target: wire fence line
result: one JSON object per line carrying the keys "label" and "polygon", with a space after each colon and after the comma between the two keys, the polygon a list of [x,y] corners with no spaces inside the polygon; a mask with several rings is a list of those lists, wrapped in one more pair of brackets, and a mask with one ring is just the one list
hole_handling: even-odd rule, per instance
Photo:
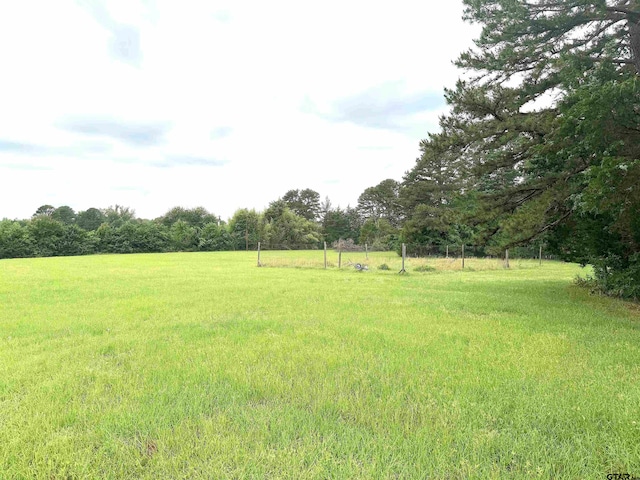
{"label": "wire fence line", "polygon": [[406,273],[411,271],[420,272],[455,270],[481,270],[541,267],[546,260],[557,260],[554,256],[545,254],[544,250],[540,245],[536,249],[520,247],[503,250],[500,255],[490,253],[485,247],[470,245],[418,245],[402,244],[399,251],[370,251],[368,245],[341,244],[339,242],[331,246],[324,243],[320,248],[301,250],[292,249],[289,245],[270,245],[264,249],[259,241],[253,250],[257,252],[257,267],[300,267],[329,269],[354,268],[358,270],[386,270]]}

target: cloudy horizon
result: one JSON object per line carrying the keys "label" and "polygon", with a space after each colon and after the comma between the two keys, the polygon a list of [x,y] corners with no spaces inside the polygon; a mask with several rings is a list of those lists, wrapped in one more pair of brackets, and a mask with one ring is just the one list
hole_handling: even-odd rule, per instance
{"label": "cloudy horizon", "polygon": [[405,1],[389,6],[362,2],[310,4],[299,2],[207,2],[64,0],[53,2],[8,2],[0,7],[0,52],[5,74],[0,89],[0,176],[2,180],[0,218],[28,218],[42,204],[69,205],[77,211],[119,204],[133,208],[140,218],[156,218],[175,206],[202,207],[226,219],[238,208],[262,209],[290,189],[312,188],[338,206],[355,205],[361,191],[387,178],[400,179],[416,160],[420,140],[438,129],[438,116],[447,111],[443,93],[461,74],[451,63],[463,51],[470,47],[478,29],[462,22],[462,0],[428,5]]}

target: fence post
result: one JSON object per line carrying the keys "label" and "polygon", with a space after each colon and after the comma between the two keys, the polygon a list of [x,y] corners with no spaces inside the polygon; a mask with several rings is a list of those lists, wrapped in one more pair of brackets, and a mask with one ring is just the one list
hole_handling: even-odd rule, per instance
{"label": "fence post", "polygon": [[324,268],[327,269],[327,244],[325,240],[324,245]]}
{"label": "fence post", "polygon": [[261,264],[260,258],[261,248],[261,242],[258,242],[258,255],[257,266],[259,267],[263,266]]}
{"label": "fence post", "polygon": [[539,250],[539,264],[541,267],[542,263],[542,245],[540,245]]}
{"label": "fence post", "polygon": [[462,244],[462,269],[466,268],[465,267],[465,246],[466,245]]}
{"label": "fence post", "polygon": [[342,244],[340,240],[339,243],[339,256],[338,263],[339,269],[341,268],[341,264],[342,248]]}
{"label": "fence post", "polygon": [[406,244],[403,243],[402,246],[402,267],[399,273],[406,273],[405,267],[406,251]]}
{"label": "fence post", "polygon": [[365,257],[368,261],[368,245],[369,244],[365,243]]}
{"label": "fence post", "polygon": [[509,269],[510,268],[509,261],[509,249],[506,249],[505,252],[505,268]]}
{"label": "fence post", "polygon": [[448,260],[449,256],[449,247],[447,244],[446,249],[446,257]]}

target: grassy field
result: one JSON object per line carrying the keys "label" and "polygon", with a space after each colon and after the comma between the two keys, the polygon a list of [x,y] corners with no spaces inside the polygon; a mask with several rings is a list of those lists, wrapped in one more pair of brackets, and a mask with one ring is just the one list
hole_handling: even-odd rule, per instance
{"label": "grassy field", "polygon": [[[632,305],[589,295],[571,284],[578,266],[558,263],[513,262],[510,270],[477,264],[474,271],[414,272],[398,276],[397,271],[306,268],[257,268],[255,254],[242,252],[78,257],[0,261],[0,479],[137,478],[605,478],[608,473],[629,473],[640,477],[640,310]],[[299,258],[316,259],[319,252],[291,252],[277,258]],[[386,262],[377,253],[371,261]]]}

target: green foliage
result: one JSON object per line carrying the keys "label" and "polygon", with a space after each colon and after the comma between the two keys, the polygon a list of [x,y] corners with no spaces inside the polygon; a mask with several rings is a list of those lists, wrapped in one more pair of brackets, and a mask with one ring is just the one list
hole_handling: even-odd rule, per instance
{"label": "green foliage", "polygon": [[216,223],[207,223],[202,229],[199,234],[199,238],[198,249],[202,251],[220,251],[233,249],[233,238],[224,225],[219,225]]}
{"label": "green foliage", "polygon": [[66,225],[70,225],[76,222],[76,213],[71,207],[67,206],[62,206],[57,208],[52,212],[50,216],[55,220]]}
{"label": "green foliage", "polygon": [[101,239],[101,251],[112,253],[135,253],[136,251],[135,244],[137,240],[136,236],[137,230],[136,225],[130,221],[117,227],[112,226],[108,226],[109,230],[108,235],[102,236],[101,226],[97,231],[98,235]]}
{"label": "green foliage", "polygon": [[46,257],[51,256],[57,256],[61,255],[61,248],[65,234],[65,229],[63,224],[52,219],[50,216],[40,215],[32,220],[28,225],[28,231],[33,243],[34,251],[34,255]]}
{"label": "green foliage", "polygon": [[616,296],[623,297],[636,301],[640,300],[640,254],[636,253],[627,258],[618,257],[611,255],[605,261],[593,266],[593,276],[588,276],[584,278],[579,277],[575,282],[579,285],[588,288],[593,292]]}
{"label": "green foliage", "polygon": [[335,210],[330,210],[325,213],[322,224],[325,241],[330,244],[342,238],[351,238],[351,230],[349,218],[340,208]]}
{"label": "green foliage", "polygon": [[399,230],[393,227],[389,221],[383,218],[376,220],[369,218],[364,223],[361,228],[359,242],[362,245],[367,244],[372,250],[387,251],[395,250],[398,246]]}
{"label": "green foliage", "polygon": [[200,229],[209,223],[215,223],[219,222],[219,218],[213,214],[209,212],[203,207],[197,207],[192,209],[188,209],[181,207],[174,207],[157,220],[166,227],[171,228],[176,222],[181,221],[192,227]]}
{"label": "green foliage", "polygon": [[344,210],[340,208],[332,209],[330,208],[325,212],[322,223],[322,229],[324,236],[324,240],[330,245],[341,239],[349,239],[358,240],[360,236],[361,221],[356,209],[348,207]]}
{"label": "green foliage", "polygon": [[133,209],[116,204],[115,206],[111,206],[105,209],[104,209],[103,213],[105,217],[106,223],[116,228],[120,227],[129,222],[135,219],[135,212]]}
{"label": "green foliage", "polygon": [[400,222],[399,187],[399,183],[392,179],[385,179],[376,186],[367,188],[358,198],[357,210],[363,219],[377,221],[384,218],[390,225],[397,226]]}
{"label": "green foliage", "polygon": [[107,223],[103,223],[95,232],[95,239],[97,251],[104,253],[118,253],[113,251],[112,247],[114,234],[114,228]]}
{"label": "green foliage", "polygon": [[96,232],[97,244],[97,251],[107,253],[140,253],[161,252],[170,250],[172,245],[169,235],[168,229],[162,225],[151,221],[141,221],[137,222],[128,222],[118,227],[113,226],[105,223],[98,228]]}
{"label": "green foliage", "polygon": [[447,155],[447,151],[441,146],[424,140],[420,144],[421,155],[412,169],[405,174],[399,196],[399,202],[403,210],[411,212],[420,205],[427,205],[435,209],[447,209],[453,200],[465,185],[465,179],[468,175],[464,164],[459,157]]}
{"label": "green foliage", "polygon": [[254,210],[242,209],[238,209],[234,214],[230,221],[228,226],[231,237],[233,249],[238,250],[253,249],[257,247],[257,243],[260,241],[262,216]]}
{"label": "green foliage", "polygon": [[404,242],[417,248],[421,245],[430,246],[438,246],[462,243],[454,228],[452,218],[456,213],[450,209],[439,208],[424,204],[420,204],[415,209],[411,217],[405,224],[403,228],[402,237]]}
{"label": "green foliage", "polygon": [[170,250],[170,234],[164,226],[152,221],[142,221],[132,224],[135,228],[133,238],[133,252],[144,253],[162,252]]}
{"label": "green foliage", "polygon": [[[91,208],[76,215],[70,207],[55,208],[47,205],[41,207],[31,221],[17,222],[4,221],[0,230],[0,258],[39,256],[77,255],[95,253],[145,253],[171,251],[202,251],[255,249],[260,240],[265,248],[282,248],[287,249],[318,248],[322,240],[321,226],[293,212],[282,199],[271,203],[262,215],[254,210],[241,209],[235,212],[228,225],[201,207],[190,209],[175,207],[154,221],[137,220],[132,209],[118,205],[102,210]],[[336,216],[344,220],[344,228],[333,228],[334,234],[358,237],[357,212],[350,208],[346,210],[328,211],[329,216]],[[312,191],[304,190],[297,193],[301,199],[316,198]]]}
{"label": "green foliage", "polygon": [[280,249],[301,249],[316,248],[321,240],[319,228],[315,223],[297,215],[286,207],[275,218],[272,210],[267,217],[267,211],[263,217],[262,240],[265,248]]}
{"label": "green foliage", "polygon": [[40,206],[33,215],[32,217],[45,216],[51,216],[55,210],[55,207],[51,205],[46,204],[41,206]]}
{"label": "green foliage", "polygon": [[[626,279],[607,291],[633,298],[631,257],[640,251],[638,224],[640,167],[640,46],[639,5],[625,0],[533,3],[522,0],[464,0],[466,18],[483,26],[476,48],[461,55],[457,64],[467,70],[467,78],[445,93],[452,112],[440,119],[441,131],[421,143],[422,154],[413,170],[406,175],[400,197],[408,213],[402,236],[409,242],[449,243],[455,236],[473,235],[473,243],[486,246],[490,252],[547,238],[551,248],[565,258],[595,265],[598,281],[604,282],[612,273]],[[453,204],[461,201],[466,215],[460,218],[450,214]]]}
{"label": "green foliage", "polygon": [[178,251],[195,251],[199,243],[198,238],[198,232],[196,228],[192,226],[184,220],[177,220],[172,225],[170,229],[170,236],[172,249]]}
{"label": "green foliage", "polygon": [[416,165],[405,175],[400,193],[400,202],[407,218],[402,227],[401,241],[407,244],[412,252],[423,253],[425,249],[430,251],[435,248],[444,251],[447,245],[469,242],[477,232],[472,216],[477,209],[477,198],[467,190],[466,195],[461,194],[470,186],[468,169],[462,158],[447,150],[442,143],[434,141],[422,141],[420,145],[421,155],[416,161]]}
{"label": "green foliage", "polygon": [[77,214],[76,221],[76,225],[83,229],[87,231],[94,231],[98,229],[102,223],[106,222],[106,217],[99,209],[95,208],[90,208],[85,211],[82,211]]}
{"label": "green foliage", "polygon": [[[82,255],[94,252],[94,244],[93,240],[86,232],[74,224],[66,225],[53,219],[52,217],[42,215],[31,220],[25,229],[25,233],[28,237],[22,236],[22,243],[25,248],[28,245],[33,248],[29,255],[46,257],[53,256],[67,256]],[[5,236],[0,233],[0,238]]]}
{"label": "green foliage", "polygon": [[21,258],[33,256],[35,253],[33,247],[33,241],[29,233],[28,227],[21,225],[18,221],[4,220],[0,220],[0,259],[5,258]]}
{"label": "green foliage", "polygon": [[283,215],[285,211],[289,209],[286,202],[282,199],[278,199],[269,203],[268,207],[263,212],[262,216],[265,222],[270,222],[279,218]]}
{"label": "green foliage", "polygon": [[320,196],[318,192],[310,189],[305,189],[301,190],[289,190],[281,199],[286,203],[287,207],[297,215],[311,221],[317,221],[320,217]]}
{"label": "green foliage", "polygon": [[63,234],[59,241],[55,255],[65,256],[86,255],[94,252],[94,244],[93,239],[87,232],[76,225],[72,224],[64,226]]}

